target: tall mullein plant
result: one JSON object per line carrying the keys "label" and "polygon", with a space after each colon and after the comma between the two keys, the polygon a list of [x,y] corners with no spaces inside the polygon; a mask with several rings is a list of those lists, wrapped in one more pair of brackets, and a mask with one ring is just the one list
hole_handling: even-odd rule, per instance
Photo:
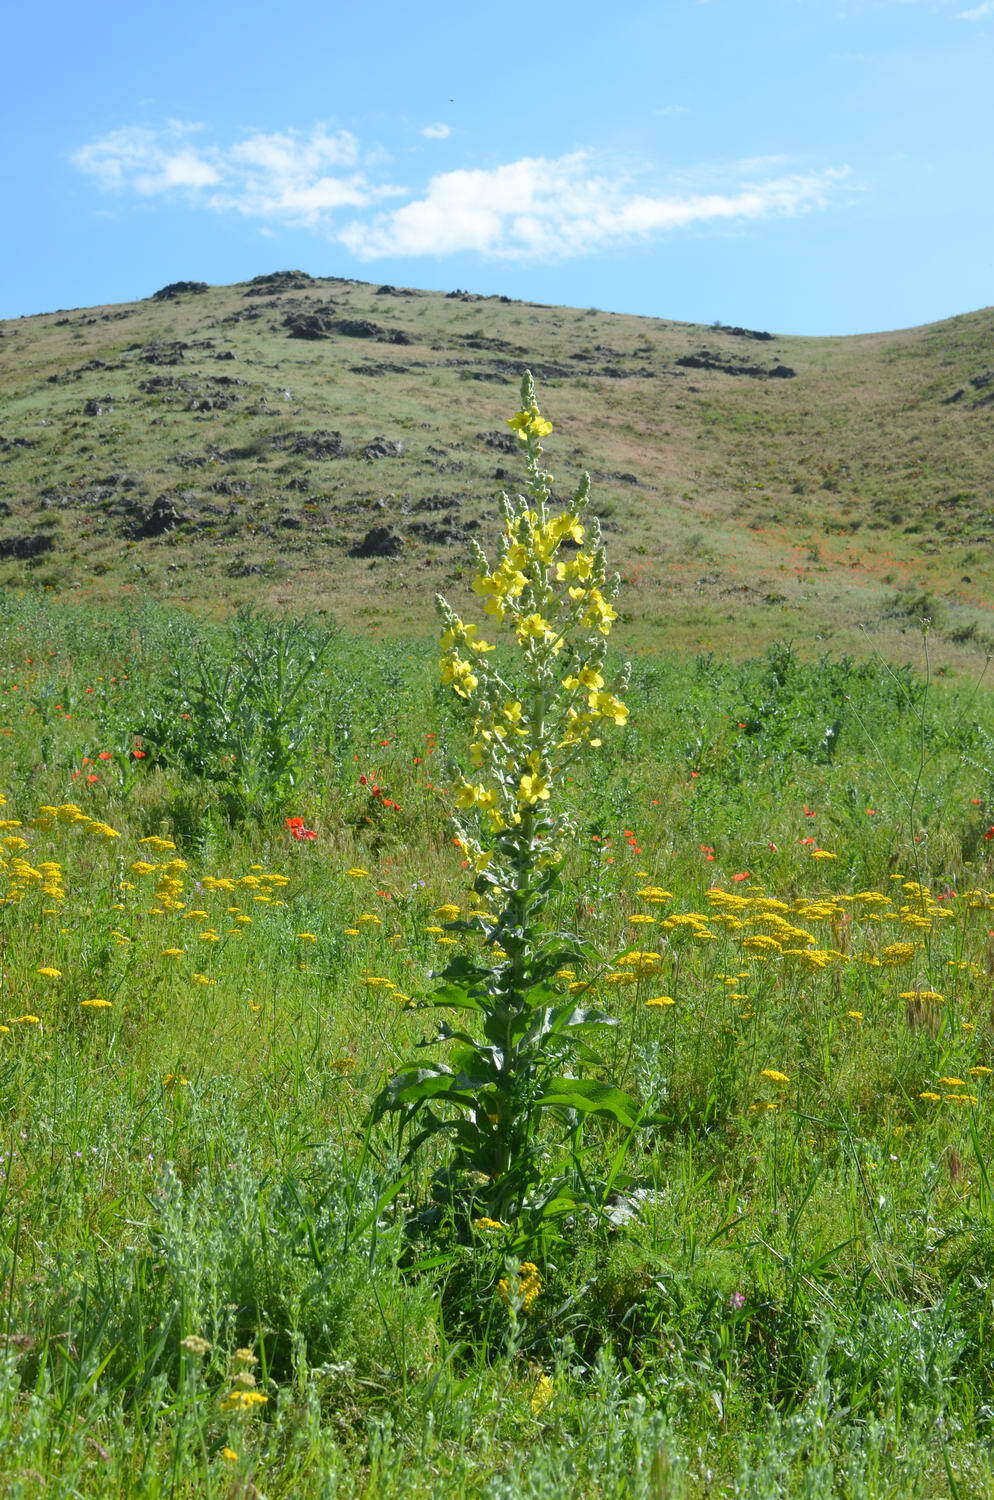
{"label": "tall mullein plant", "polygon": [[[446,1049],[437,1061],[411,1061],[392,1078],[373,1106],[376,1120],[394,1112],[410,1156],[438,1138],[451,1142],[452,1156],[437,1181],[471,1212],[514,1224],[556,1217],[576,1205],[579,1183],[590,1183],[576,1152],[584,1116],[605,1114],[629,1129],[635,1122],[632,1101],[600,1076],[604,1069],[593,1043],[612,1020],[554,984],[558,969],[592,957],[575,935],[553,929],[546,918],[573,825],[561,798],[567,771],[606,730],[626,724],[627,668],[610,684],[604,664],[619,580],[608,577],[598,521],[588,519],[589,479],[585,476],[561,511],[552,506],[552,475],[543,469],[541,440],[553,430],[538,408],[532,376],[522,381],[521,408],[510,420],[525,463],[525,483],[518,497],[502,496],[503,530],[494,562],[476,545],[474,587],[486,613],[513,644],[508,671],[494,666],[494,646],[438,597],[443,626],[441,676],[465,711],[470,730],[469,763],[454,792],[456,838],[472,871],[480,908],[449,927],[466,935],[468,947],[447,966],[427,1008],[453,1013],[421,1047]],[[563,1170],[565,1137],[573,1140],[572,1170]]]}

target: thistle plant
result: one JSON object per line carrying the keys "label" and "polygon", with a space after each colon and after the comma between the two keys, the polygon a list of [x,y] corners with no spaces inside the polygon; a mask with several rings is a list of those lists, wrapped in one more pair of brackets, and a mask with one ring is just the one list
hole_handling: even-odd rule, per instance
{"label": "thistle plant", "polygon": [[591,954],[576,935],[556,929],[548,915],[574,825],[561,797],[567,771],[609,729],[626,724],[627,667],[610,682],[605,658],[619,580],[608,577],[598,521],[588,517],[589,479],[586,475],[561,510],[552,503],[553,476],[543,469],[541,441],[553,428],[540,412],[531,374],[524,375],[520,409],[510,420],[524,460],[526,478],[520,495],[501,497],[503,528],[495,560],[475,544],[474,590],[494,628],[510,639],[511,650],[500,654],[475,623],[464,622],[441,596],[441,681],[451,688],[470,728],[469,761],[457,777],[454,818],[457,841],[472,875],[477,907],[449,928],[466,934],[466,948],[449,963],[428,1006],[454,1014],[422,1047],[446,1046],[446,1057],[408,1063],[391,1079],[374,1104],[375,1120],[394,1111],[410,1157],[434,1138],[447,1139],[455,1149],[439,1181],[453,1189],[450,1200],[497,1223],[547,1223],[597,1193],[589,1184],[579,1148],[586,1115],[605,1114],[630,1129],[635,1123],[632,1101],[602,1078],[603,1064],[592,1044],[615,1021],[583,1004],[584,981],[566,987],[555,977],[566,965],[591,962]]}

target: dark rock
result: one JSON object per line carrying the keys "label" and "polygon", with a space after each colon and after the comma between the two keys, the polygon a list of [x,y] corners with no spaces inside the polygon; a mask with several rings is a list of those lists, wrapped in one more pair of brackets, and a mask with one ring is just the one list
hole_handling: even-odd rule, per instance
{"label": "dark rock", "polygon": [[757,341],[772,341],[774,337],[771,332],[752,330],[737,326],[733,326],[716,323],[714,327],[715,331],[729,335]]}
{"label": "dark rock", "polygon": [[203,294],[209,290],[208,284],[203,282],[189,281],[179,281],[167,285],[159,289],[150,299],[159,302],[171,300],[185,294]]}
{"label": "dark rock", "polygon": [[321,460],[329,460],[344,457],[347,450],[340,433],[336,431],[318,430],[311,432],[297,432],[274,434],[266,440],[269,447],[295,455]]}
{"label": "dark rock", "polygon": [[18,449],[28,449],[37,446],[37,440],[30,440],[20,436],[9,438],[5,438],[0,434],[0,453],[11,452]]}
{"label": "dark rock", "polygon": [[153,343],[145,346],[135,345],[128,351],[136,354],[141,361],[156,366],[169,366],[182,362],[185,352],[191,348],[190,344],[178,340]]}
{"label": "dark rock", "polygon": [[450,545],[463,541],[466,528],[449,520],[438,522],[413,522],[410,527],[411,532],[420,540],[433,545]]}
{"label": "dark rock", "polygon": [[954,404],[963,398],[965,394],[965,388],[959,388],[949,396],[943,400],[943,404]]}
{"label": "dark rock", "polygon": [[513,432],[490,431],[477,433],[477,439],[493,450],[507,454],[517,453],[519,449],[519,441]]}
{"label": "dark rock", "polygon": [[245,297],[258,297],[285,291],[303,289],[315,284],[315,278],[300,270],[283,270],[255,277],[247,283],[248,289],[245,293]]}
{"label": "dark rock", "polygon": [[393,457],[401,457],[404,452],[404,445],[402,441],[391,441],[381,437],[375,438],[362,449],[362,457],[368,460],[374,460]]}
{"label": "dark rock", "polygon": [[399,288],[388,283],[377,288],[375,295],[388,295],[404,297],[413,297],[418,294],[413,290],[408,288]]}
{"label": "dark rock", "polygon": [[113,399],[113,397],[109,397],[87,399],[82,409],[83,415],[90,417],[98,416],[112,409],[109,404]]}
{"label": "dark rock", "polygon": [[797,375],[795,370],[785,365],[779,364],[769,368],[749,364],[737,357],[725,356],[703,348],[699,353],[679,357],[674,361],[679,367],[711,371],[736,376],[745,376],[755,378],[793,378]]}
{"label": "dark rock", "polygon": [[178,508],[173,497],[166,493],[157,497],[147,510],[139,511],[136,522],[131,534],[136,539],[154,539],[193,521],[191,514]]}
{"label": "dark rock", "polygon": [[334,322],[325,312],[299,313],[290,313],[283,321],[291,338],[310,340],[328,338],[334,329]]}
{"label": "dark rock", "polygon": [[370,527],[361,541],[350,549],[349,555],[358,558],[392,557],[398,555],[404,548],[403,538],[389,527],[381,525]]}
{"label": "dark rock", "polygon": [[404,366],[388,363],[381,363],[349,367],[351,373],[375,378],[387,375],[406,375],[417,369],[424,368],[419,364],[413,364]]}
{"label": "dark rock", "polygon": [[368,320],[358,319],[342,319],[332,325],[333,331],[345,337],[374,339],[378,341],[401,345],[408,345],[412,343],[410,336],[400,329],[387,329]]}
{"label": "dark rock", "polygon": [[453,497],[435,496],[421,498],[411,508],[416,512],[429,512],[448,511],[458,509],[459,501]]}
{"label": "dark rock", "polygon": [[54,548],[55,540],[51,534],[44,532],[35,532],[0,539],[0,560],[29,560],[50,552]]}
{"label": "dark rock", "polygon": [[290,512],[282,511],[277,515],[275,524],[280,528],[294,530],[299,530],[302,525],[301,519],[297,516]]}
{"label": "dark rock", "polygon": [[495,468],[493,476],[495,480],[506,483],[515,481],[516,477],[515,472],[504,467],[500,466]]}
{"label": "dark rock", "polygon": [[994,384],[994,369],[970,378],[969,384],[976,390],[982,390]]}

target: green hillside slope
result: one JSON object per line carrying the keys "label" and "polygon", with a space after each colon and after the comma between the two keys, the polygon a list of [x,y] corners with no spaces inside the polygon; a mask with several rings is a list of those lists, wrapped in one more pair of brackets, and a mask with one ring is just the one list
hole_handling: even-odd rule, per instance
{"label": "green hillside slope", "polygon": [[921,655],[916,620],[931,615],[934,662],[974,671],[991,649],[994,419],[994,308],[913,330],[845,338],[802,338],[450,293],[430,293],[281,271],[234,287],[172,289],[135,303],[18,319],[0,325],[0,583],[100,599],[134,592],[215,609],[250,599],[293,609],[323,608],[372,632],[426,628],[436,586],[458,597],[470,536],[485,537],[494,491],[516,483],[515,443],[503,420],[514,409],[519,372],[530,366],[557,431],[548,452],[562,484],[589,468],[613,563],[623,573],[626,644],[751,652],[775,636],[812,648],[876,649],[893,658]]}

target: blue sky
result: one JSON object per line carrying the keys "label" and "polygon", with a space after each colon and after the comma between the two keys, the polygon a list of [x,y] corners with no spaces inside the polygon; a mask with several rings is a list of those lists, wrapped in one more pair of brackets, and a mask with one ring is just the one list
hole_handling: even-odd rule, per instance
{"label": "blue sky", "polygon": [[994,303],[994,204],[989,100],[994,71],[994,0],[571,0],[545,0],[540,7],[464,4],[190,3],[82,6],[57,0],[53,7],[11,7],[5,26],[3,199],[7,224],[0,256],[0,316],[136,299],[177,278],[227,283],[281,267],[440,289],[453,288],[705,322],[717,319],[785,332],[831,334],[909,326]]}

